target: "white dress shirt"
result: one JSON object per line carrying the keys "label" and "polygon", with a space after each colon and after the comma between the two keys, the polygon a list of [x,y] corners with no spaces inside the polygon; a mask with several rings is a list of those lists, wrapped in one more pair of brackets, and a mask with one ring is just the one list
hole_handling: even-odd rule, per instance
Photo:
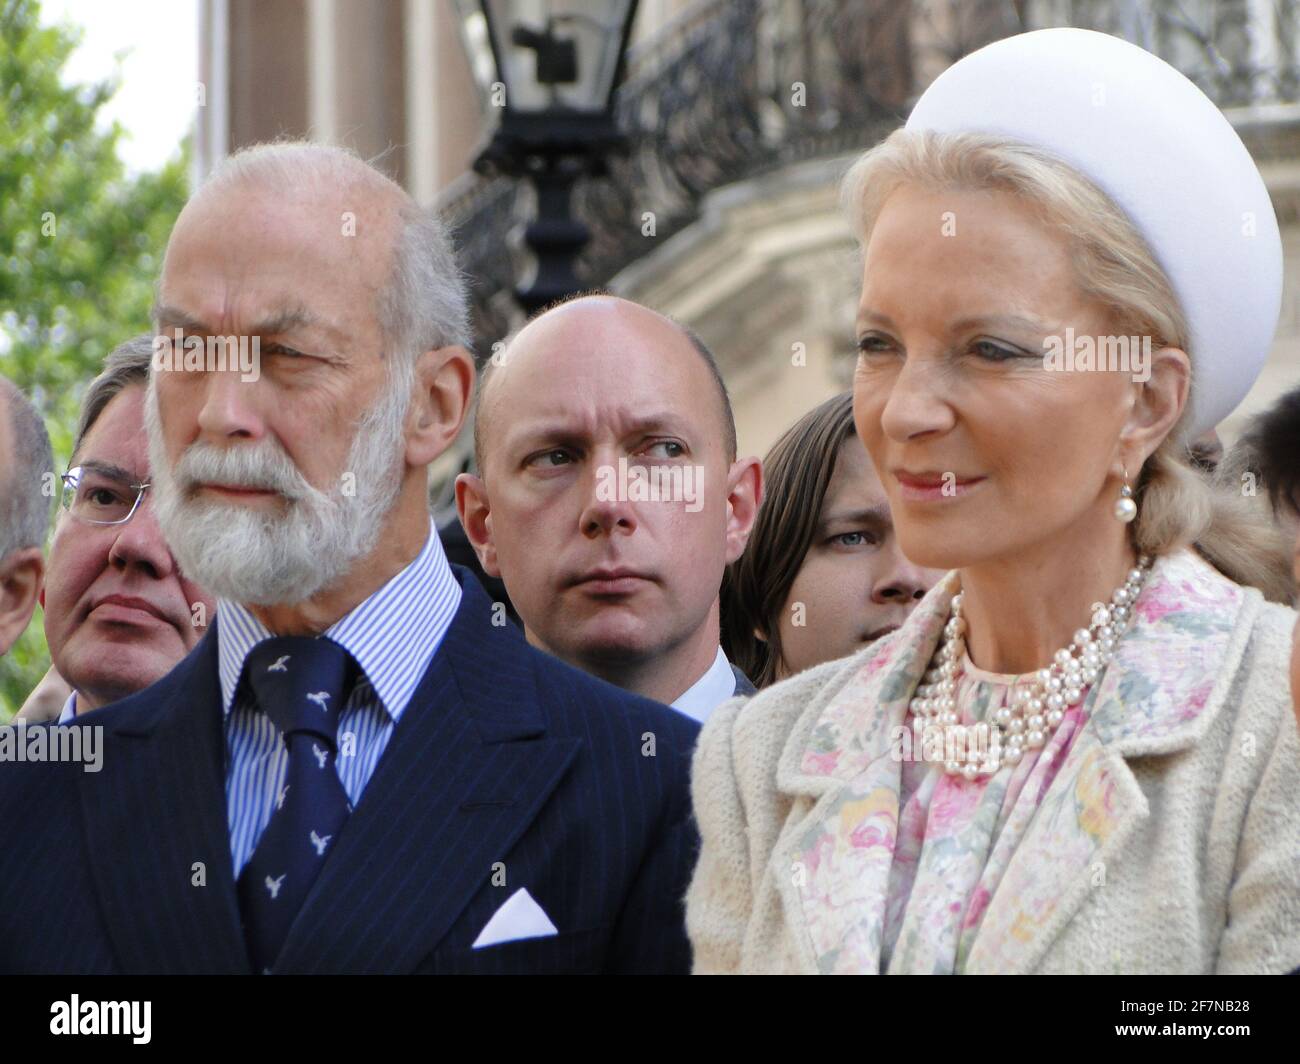
{"label": "white dress shirt", "polygon": [[691,687],[671,703],[671,707],[702,723],[706,720],[714,708],[735,694],[736,678],[730,663],[720,646],[712,665]]}

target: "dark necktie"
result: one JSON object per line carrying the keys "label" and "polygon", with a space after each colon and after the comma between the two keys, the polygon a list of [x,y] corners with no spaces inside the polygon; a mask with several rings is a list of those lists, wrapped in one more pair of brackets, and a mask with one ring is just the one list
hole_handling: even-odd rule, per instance
{"label": "dark necktie", "polygon": [[273,967],[293,923],[349,815],[351,808],[335,767],[340,716],[357,675],[357,667],[348,650],[326,638],[282,637],[266,640],[255,647],[245,660],[244,673],[257,705],[275,723],[289,751],[287,774],[271,817],[239,879],[238,892],[247,945],[256,971],[267,972]]}

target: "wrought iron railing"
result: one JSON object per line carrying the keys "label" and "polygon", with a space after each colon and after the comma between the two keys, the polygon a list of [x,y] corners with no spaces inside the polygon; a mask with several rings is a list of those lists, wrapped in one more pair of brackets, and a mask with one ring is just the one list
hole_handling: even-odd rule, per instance
{"label": "wrought iron railing", "polygon": [[[579,264],[579,276],[597,287],[696,219],[703,196],[712,190],[793,162],[866,148],[901,120],[916,97],[946,65],[994,39],[1031,29],[1069,25],[1101,30],[1131,39],[1175,64],[1223,108],[1300,101],[1297,55],[1300,0],[711,0],[694,5],[632,54],[617,103],[619,119],[631,142],[627,157],[613,160],[607,176],[584,182],[575,193],[575,208],[592,229],[592,239]],[[483,179],[469,174],[443,197],[440,206],[455,228],[462,259],[473,284],[476,343],[481,356],[518,321],[510,294],[526,258],[518,232],[533,210],[529,187],[510,178]]]}

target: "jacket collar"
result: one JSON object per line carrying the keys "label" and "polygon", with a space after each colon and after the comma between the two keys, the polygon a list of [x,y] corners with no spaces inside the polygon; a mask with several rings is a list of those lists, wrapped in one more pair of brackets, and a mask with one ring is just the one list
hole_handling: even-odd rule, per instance
{"label": "jacket collar", "polygon": [[[276,971],[410,972],[439,944],[484,881],[484,874],[528,828],[576,758],[582,740],[549,737],[534,674],[534,656],[515,627],[495,625],[491,603],[467,569],[451,567],[462,592],[460,608],[319,879],[289,933]],[[81,804],[96,890],[120,966],[127,972],[248,972],[249,964],[240,927],[225,810],[225,748],[214,626],[174,672],[144,692],[78,720],[83,724],[103,724],[108,732],[103,772],[83,776]]]}
{"label": "jacket collar", "polygon": [[[1258,609],[1259,599],[1225,578],[1188,549],[1158,559],[1135,606],[1135,617],[1098,684],[1090,715],[1031,822],[983,918],[965,966],[967,971],[1030,971],[1085,898],[1091,883],[1088,871],[1115,851],[1148,813],[1146,800],[1125,758],[1186,750],[1206,733],[1222,705],[1228,682],[1240,663],[1248,633],[1241,621]],[[805,962],[819,971],[860,970],[878,957],[880,928],[876,913],[887,887],[897,827],[900,764],[891,754],[894,729],[903,725],[910,700],[936,649],[957,583],[951,574],[929,593],[901,628],[850,660],[832,688],[814,700],[792,733],[779,762],[776,784],[783,793],[816,799],[800,828],[785,834],[777,860],[792,871],[777,878],[789,918],[804,928]]]}

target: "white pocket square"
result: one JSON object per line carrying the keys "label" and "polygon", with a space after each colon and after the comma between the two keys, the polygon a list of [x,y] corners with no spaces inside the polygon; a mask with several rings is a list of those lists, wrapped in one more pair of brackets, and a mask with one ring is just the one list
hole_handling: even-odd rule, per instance
{"label": "white pocket square", "polygon": [[477,949],[508,942],[525,939],[558,935],[557,929],[544,911],[526,889],[520,887],[493,915],[474,942],[472,948]]}

